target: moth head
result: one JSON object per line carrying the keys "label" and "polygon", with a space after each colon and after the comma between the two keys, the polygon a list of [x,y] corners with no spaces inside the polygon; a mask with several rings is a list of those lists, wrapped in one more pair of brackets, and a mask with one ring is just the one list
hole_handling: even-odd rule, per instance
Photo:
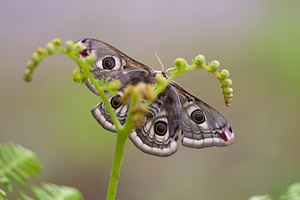
{"label": "moth head", "polygon": [[83,45],[85,49],[81,52],[81,56],[85,57],[93,53],[96,54],[97,57],[93,65],[94,70],[95,69],[112,70],[118,70],[123,68],[126,64],[126,62],[122,59],[120,54],[116,49],[105,43],[101,41],[93,39],[84,39],[78,42],[78,43]]}

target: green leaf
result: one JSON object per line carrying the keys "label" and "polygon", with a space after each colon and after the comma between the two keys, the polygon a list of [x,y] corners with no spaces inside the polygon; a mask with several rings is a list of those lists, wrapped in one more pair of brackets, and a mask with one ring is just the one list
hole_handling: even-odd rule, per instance
{"label": "green leaf", "polygon": [[272,198],[268,195],[261,195],[259,196],[253,196],[248,199],[250,200],[272,200]]}
{"label": "green leaf", "polygon": [[2,190],[0,188],[0,200],[1,198],[1,197],[6,196],[6,193]]}
{"label": "green leaf", "polygon": [[281,196],[280,196],[279,200],[300,200],[300,183],[296,183],[292,185],[291,185],[285,193]]}
{"label": "green leaf", "polygon": [[21,192],[19,193],[20,199],[25,200],[35,200],[24,193],[22,192]]}
{"label": "green leaf", "polygon": [[41,169],[41,165],[38,159],[35,154],[31,151],[22,147],[22,146],[9,143],[11,144],[4,144],[0,145],[0,184],[5,186],[7,190],[12,191],[11,181],[14,180],[23,187],[27,187],[25,181],[29,180],[31,177],[36,175]]}
{"label": "green leaf", "polygon": [[[300,200],[300,183],[294,183],[296,184],[291,185],[284,194],[279,197],[279,200]],[[272,198],[268,195],[263,195],[261,196],[254,196],[249,198],[249,200],[272,200]]]}
{"label": "green leaf", "polygon": [[[79,200],[83,200],[83,199],[80,193],[77,189],[70,187],[62,186],[58,186],[54,184],[45,183],[40,187],[32,186],[32,190],[35,196],[38,200]],[[28,199],[24,199],[22,200],[26,200]]]}
{"label": "green leaf", "polygon": [[197,65],[197,67],[203,67],[201,66],[205,65],[205,57],[203,55],[200,55],[196,56],[193,63]]}
{"label": "green leaf", "polygon": [[296,183],[292,185],[291,185],[288,190],[288,192],[294,193],[300,197],[300,183]]}

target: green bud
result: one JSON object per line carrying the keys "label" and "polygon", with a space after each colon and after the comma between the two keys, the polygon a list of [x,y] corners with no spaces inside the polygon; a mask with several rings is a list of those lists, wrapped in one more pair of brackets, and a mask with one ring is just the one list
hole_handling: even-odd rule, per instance
{"label": "green bud", "polygon": [[157,83],[164,83],[166,79],[162,74],[156,74],[156,77],[155,75]]}
{"label": "green bud", "polygon": [[32,70],[28,69],[26,69],[24,73],[24,79],[27,83],[28,82],[32,80],[31,74],[32,76]]}
{"label": "green bud", "polygon": [[40,55],[36,52],[35,51],[32,55],[32,61],[37,64],[38,63],[42,60],[42,56]]}
{"label": "green bud", "polygon": [[118,90],[121,86],[121,82],[118,80],[113,80],[115,81],[111,81],[109,84],[109,89],[112,90]]}
{"label": "green bud", "polygon": [[199,55],[195,57],[194,64],[195,64],[199,67],[203,66],[204,64],[205,66],[205,57],[203,55]]}
{"label": "green bud", "polygon": [[228,87],[224,88],[224,93],[227,94],[232,94],[233,93],[233,89]]}
{"label": "green bud", "polygon": [[31,70],[33,70],[35,67],[35,65],[33,61],[28,61],[26,64],[27,68]]}
{"label": "green bud", "polygon": [[[145,120],[144,113],[140,112],[136,112],[138,113],[134,114],[133,119],[133,124],[136,129],[140,129],[144,126]],[[142,109],[139,110],[142,111]],[[134,111],[134,108],[133,109]]]}
{"label": "green bud", "polygon": [[210,66],[212,71],[216,71],[219,67],[220,65],[219,61],[215,60],[211,62]]}
{"label": "green bud", "polygon": [[226,79],[229,75],[229,71],[225,69],[223,70],[222,70],[220,74],[221,78],[222,79]]}
{"label": "green bud", "polygon": [[138,105],[132,108],[131,113],[132,114],[139,114],[137,113],[143,114],[147,112],[147,107],[143,106],[145,105],[139,104]]}
{"label": "green bud", "polygon": [[141,90],[142,93],[145,100],[153,101],[156,96],[155,91],[152,85],[148,84],[146,84],[143,89],[144,90]]}
{"label": "green bud", "polygon": [[230,79],[225,79],[222,83],[223,86],[227,87],[231,85],[232,85],[232,80]]}
{"label": "green bud", "polygon": [[74,45],[73,41],[70,40],[66,41],[65,45],[66,43],[66,51],[69,52],[73,51],[74,47]]}
{"label": "green bud", "polygon": [[232,98],[228,98],[230,97],[226,98],[225,96],[226,107],[227,105],[229,108],[231,101],[232,103]]}
{"label": "green bud", "polygon": [[183,70],[187,65],[187,62],[182,58],[177,58],[177,60],[176,58],[174,62],[176,66],[176,67],[179,71]]}
{"label": "green bud", "polygon": [[232,100],[233,94],[231,93],[224,93],[224,96],[227,98],[225,99],[230,98],[231,98]]}
{"label": "green bud", "polygon": [[62,46],[62,40],[60,38],[56,38],[52,40],[52,44],[59,47],[60,46]]}
{"label": "green bud", "polygon": [[83,45],[81,44],[76,43],[74,46],[74,51],[77,53],[82,52],[84,49]]}
{"label": "green bud", "polygon": [[73,72],[72,77],[73,81],[79,83],[83,83],[83,80],[84,76],[83,78],[82,74],[77,67],[73,70]]}
{"label": "green bud", "polygon": [[92,65],[97,57],[96,54],[91,54],[86,57],[85,58],[86,63],[90,65]]}
{"label": "green bud", "polygon": [[227,102],[229,103],[232,102],[232,98],[227,98],[226,101]]}
{"label": "green bud", "polygon": [[134,92],[134,87],[132,85],[128,85],[125,89],[124,93],[122,97],[120,99],[121,102],[126,104],[127,103],[131,100],[132,95]]}
{"label": "green bud", "polygon": [[52,54],[55,53],[56,49],[56,47],[52,44],[54,43],[47,43],[46,46],[46,50],[50,53],[48,54]]}
{"label": "green bud", "polygon": [[39,46],[36,50],[36,53],[41,56],[45,55],[46,51],[45,53],[45,50],[40,47]]}

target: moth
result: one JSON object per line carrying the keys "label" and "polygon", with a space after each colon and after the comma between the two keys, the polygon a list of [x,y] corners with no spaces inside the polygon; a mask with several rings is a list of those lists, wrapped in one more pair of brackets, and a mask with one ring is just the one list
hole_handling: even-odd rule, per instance
{"label": "moth", "polygon": [[[183,146],[200,149],[201,148],[216,146],[220,147],[229,145],[233,143],[235,139],[234,133],[230,125],[224,117],[213,108],[195,96],[186,91],[176,82],[172,81],[166,88],[164,93],[158,95],[148,108],[145,124],[142,128],[133,130],[129,137],[136,147],[142,151],[149,154],[163,157],[172,155],[177,151],[178,145],[178,140],[181,136],[181,141]],[[159,73],[166,77],[165,73],[161,71],[155,71],[151,68],[131,58],[110,45],[98,40],[92,39],[85,39],[78,42],[85,47],[81,55],[86,56],[92,53],[96,54],[97,58],[93,64],[91,72],[94,77],[100,80],[109,77],[113,80],[118,79],[122,84],[119,92],[117,96],[110,96],[109,101],[121,123],[124,124],[129,110],[129,105],[121,103],[119,99],[127,85],[135,85],[141,82],[152,84],[156,82],[155,75]],[[116,132],[115,127],[103,102],[101,102],[93,108],[91,112],[94,117],[103,128],[109,131]],[[98,94],[96,90],[88,79],[86,85],[93,93]]]}

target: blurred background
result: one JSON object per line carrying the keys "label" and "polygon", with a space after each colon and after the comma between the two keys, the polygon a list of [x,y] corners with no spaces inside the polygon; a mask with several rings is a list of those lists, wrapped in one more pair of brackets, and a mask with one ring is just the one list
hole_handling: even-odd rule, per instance
{"label": "blurred background", "polygon": [[180,146],[176,154],[166,158],[155,157],[141,152],[128,140],[125,151],[117,195],[117,199],[141,199],[145,200],[160,199],[247,199],[251,195],[268,193],[277,198],[289,185],[300,180],[299,110],[300,92],[300,1],[260,0],[218,0],[204,1],[180,0],[142,1],[137,0],[107,1],[96,0],[78,1],[73,0],[57,1],[18,0],[12,1],[0,0],[1,71],[0,98],[0,139],[2,144],[11,141],[33,150],[39,157],[45,168],[36,180],[77,187],[88,200],[105,199],[113,157],[116,139],[116,135],[104,130],[91,115],[90,110],[100,101],[86,87],[72,81],[72,71],[76,64],[66,56],[56,55],[44,60],[36,70],[32,82],[28,84],[23,81],[23,72],[27,61],[38,46],[44,47],[46,43],[59,36],[64,41],[70,39],[74,41],[89,37],[105,41],[139,61],[160,71],[160,64],[153,54],[157,52],[165,67],[172,67],[175,58],[182,57],[189,61],[198,54],[204,54],[207,61],[219,60],[222,67],[230,70],[235,95],[230,109],[225,107],[218,82],[214,76],[201,70],[186,73],[176,79],[183,87],[221,112],[230,122],[236,134],[236,142],[231,146],[224,148],[191,149]]}

